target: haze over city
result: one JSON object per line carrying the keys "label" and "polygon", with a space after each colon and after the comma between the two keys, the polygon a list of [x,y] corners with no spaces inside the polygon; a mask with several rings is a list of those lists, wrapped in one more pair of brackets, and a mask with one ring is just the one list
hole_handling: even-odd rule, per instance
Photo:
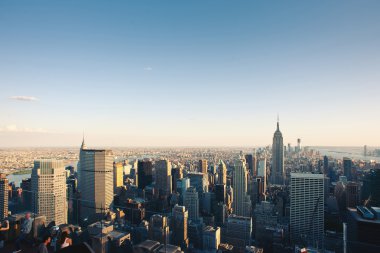
{"label": "haze over city", "polygon": [[265,146],[270,144],[278,113],[285,143],[296,144],[297,138],[302,138],[304,144],[312,146],[378,146],[380,138],[379,127],[380,57],[380,27],[379,1],[346,1],[342,2],[322,1],[289,1],[275,4],[255,1],[242,4],[230,1],[198,1],[189,3],[172,1],[103,3],[91,1],[40,2],[20,1],[1,1],[0,42],[0,147],[37,146],[78,146],[84,129],[88,146]]}

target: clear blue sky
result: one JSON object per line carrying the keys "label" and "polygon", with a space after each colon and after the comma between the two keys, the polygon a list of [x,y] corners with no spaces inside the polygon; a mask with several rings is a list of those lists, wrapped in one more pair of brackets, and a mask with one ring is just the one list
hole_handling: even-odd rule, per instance
{"label": "clear blue sky", "polygon": [[83,128],[86,134],[88,146],[249,145],[267,145],[271,143],[278,112],[285,143],[296,143],[296,138],[301,138],[304,145],[380,145],[380,1],[170,1],[84,1],[80,0],[50,1],[25,1],[1,0],[0,8],[0,146],[47,146],[80,145]]}

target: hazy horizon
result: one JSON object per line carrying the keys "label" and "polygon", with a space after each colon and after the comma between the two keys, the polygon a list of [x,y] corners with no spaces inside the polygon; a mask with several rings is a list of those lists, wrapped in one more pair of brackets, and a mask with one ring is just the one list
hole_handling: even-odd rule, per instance
{"label": "hazy horizon", "polygon": [[297,138],[302,138],[302,146],[380,146],[379,124],[380,62],[380,1],[320,1],[254,2],[238,1],[194,1],[188,2],[166,1],[109,2],[79,1],[57,1],[39,2],[6,0],[0,2],[0,56],[0,146],[60,146],[79,146],[84,129],[88,146],[264,146],[271,145],[278,113],[285,144],[295,145]]}

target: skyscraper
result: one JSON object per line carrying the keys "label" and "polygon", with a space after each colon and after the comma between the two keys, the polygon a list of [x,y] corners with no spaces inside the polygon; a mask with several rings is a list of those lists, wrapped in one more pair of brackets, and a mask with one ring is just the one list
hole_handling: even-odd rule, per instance
{"label": "skyscraper", "polygon": [[150,185],[153,181],[153,162],[150,160],[139,160],[137,164],[137,168],[138,188],[141,189],[145,189],[146,186]]}
{"label": "skyscraper", "polygon": [[114,190],[115,192],[117,188],[123,186],[124,184],[124,178],[123,171],[124,167],[123,166],[123,162],[117,162],[119,163],[114,162],[113,169]]}
{"label": "skyscraper", "polygon": [[149,239],[152,240],[160,242],[162,244],[169,244],[169,231],[168,220],[166,216],[163,216],[159,214],[155,214],[151,216],[149,226],[149,232],[148,230],[149,235]]}
{"label": "skyscraper", "polygon": [[248,170],[252,176],[256,174],[255,168],[253,168],[257,166],[254,166],[255,162],[255,159],[256,161],[254,154],[247,154],[246,153],[245,158],[247,164]]}
{"label": "skyscraper", "polygon": [[279,185],[283,185],[284,183],[284,152],[283,137],[281,131],[280,133],[279,124],[279,120],[277,123],[277,129],[274,134],[273,138],[272,153],[272,161],[271,180],[271,184]]}
{"label": "skyscraper", "polygon": [[78,183],[81,199],[80,209],[81,213],[81,220],[88,219],[93,220],[103,215],[109,208],[113,200],[114,189],[113,178],[113,161],[114,159],[112,150],[94,149],[88,149],[83,141],[80,151],[78,169]]}
{"label": "skyscraper", "polygon": [[352,160],[350,158],[344,157],[343,160],[343,165],[344,173],[344,177],[345,175],[348,181],[352,181]]}
{"label": "skyscraper", "polygon": [[172,191],[172,187],[171,170],[172,169],[170,161],[166,159],[158,160],[155,164],[155,168],[156,178],[155,183],[157,191],[158,192],[160,196],[168,196],[170,195]]}
{"label": "skyscraper", "polygon": [[199,161],[199,166],[198,164],[199,170],[199,172],[203,173],[205,176],[208,172],[207,173],[208,169],[208,161],[206,159],[202,159],[200,160]]}
{"label": "skyscraper", "polygon": [[238,160],[237,158],[234,163],[233,176],[232,181],[233,179],[233,213],[239,216],[243,216],[248,217],[251,213],[251,201],[247,193],[247,171],[245,161],[241,156]]}
{"label": "skyscraper", "polygon": [[188,216],[188,212],[184,206],[181,206],[175,205],[172,211],[171,227],[172,237],[171,243],[178,246],[181,246],[182,250],[188,247],[189,241],[187,232]]}
{"label": "skyscraper", "polygon": [[56,225],[59,225],[67,223],[67,218],[68,210],[66,194],[66,174],[63,161],[50,159],[34,160],[34,168],[32,169],[31,182],[31,186],[33,194],[33,212],[37,214],[46,216],[46,222],[49,223],[55,221]]}
{"label": "skyscraper", "polygon": [[233,246],[238,248],[242,250],[243,249],[247,246],[251,244],[252,226],[252,218],[250,217],[243,217],[234,215],[230,215],[226,221],[226,225],[223,232],[225,240],[228,244],[232,244]]}
{"label": "skyscraper", "polygon": [[264,189],[264,193],[266,191],[267,177],[267,173],[266,158],[264,157],[259,160],[258,165],[257,175],[258,177],[262,177],[263,179],[262,181]]}
{"label": "skyscraper", "polygon": [[296,243],[305,243],[312,246],[321,248],[323,246],[324,226],[324,174],[295,173],[291,173],[290,209],[290,224],[291,240]]}
{"label": "skyscraper", "polygon": [[346,207],[355,208],[359,203],[359,192],[360,186],[357,182],[353,182],[351,181],[346,184]]}
{"label": "skyscraper", "polygon": [[8,179],[7,179],[5,174],[0,174],[0,222],[2,222],[8,215]]}
{"label": "skyscraper", "polygon": [[195,187],[189,187],[185,193],[184,200],[184,205],[188,211],[189,217],[189,219],[195,221],[199,219],[199,200],[198,193]]}
{"label": "skyscraper", "polygon": [[218,178],[219,184],[227,184],[227,171],[225,163],[221,160],[220,161],[218,167]]}
{"label": "skyscraper", "polygon": [[183,177],[183,171],[181,167],[180,166],[172,168],[171,175],[172,173],[172,190],[173,192],[177,192],[177,180],[182,179]]}
{"label": "skyscraper", "polygon": [[210,226],[208,226],[204,228],[203,233],[203,249],[207,251],[214,252],[216,252],[221,242],[221,229],[218,227],[214,228]]}
{"label": "skyscraper", "polygon": [[327,177],[330,177],[329,164],[329,160],[327,156],[326,155],[323,157],[323,161],[324,173]]}

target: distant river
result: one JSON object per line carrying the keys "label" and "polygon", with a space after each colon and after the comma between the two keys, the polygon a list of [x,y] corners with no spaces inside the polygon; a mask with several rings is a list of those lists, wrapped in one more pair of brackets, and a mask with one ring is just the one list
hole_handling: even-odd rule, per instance
{"label": "distant river", "polygon": [[27,179],[31,177],[31,174],[11,174],[7,176],[7,177],[9,181],[10,182],[14,182],[17,187],[20,186],[20,182],[21,183],[23,179]]}
{"label": "distant river", "polygon": [[365,161],[374,160],[378,162],[380,161],[380,157],[368,156],[364,156],[363,151],[364,153],[364,151],[363,147],[309,147],[316,150],[320,152],[320,154],[324,156],[325,155],[330,156],[337,159],[343,159],[343,157],[348,157],[355,160],[363,160]]}

